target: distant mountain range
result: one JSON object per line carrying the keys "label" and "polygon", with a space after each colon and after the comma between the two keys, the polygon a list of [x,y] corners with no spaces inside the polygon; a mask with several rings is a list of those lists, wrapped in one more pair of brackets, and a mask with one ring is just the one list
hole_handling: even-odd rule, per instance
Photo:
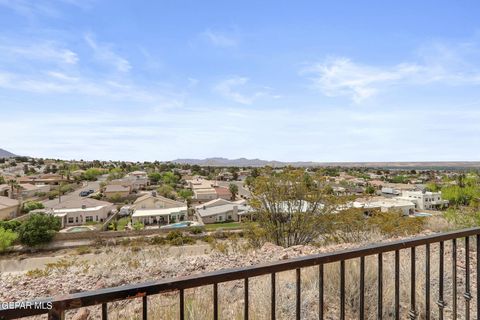
{"label": "distant mountain range", "polygon": [[0,148],[0,158],[7,158],[16,157],[16,155],[6,150]]}
{"label": "distant mountain range", "polygon": [[308,167],[321,166],[325,167],[329,166],[334,167],[367,167],[390,168],[472,168],[480,168],[480,161],[476,162],[460,161],[436,162],[313,162],[309,161],[303,162],[292,162],[270,161],[258,159],[248,159],[244,158],[234,159],[215,157],[216,158],[196,159],[179,159],[173,160],[170,162],[181,164],[186,164],[203,166],[248,167],[261,167],[265,166],[278,167],[290,166],[299,167]]}

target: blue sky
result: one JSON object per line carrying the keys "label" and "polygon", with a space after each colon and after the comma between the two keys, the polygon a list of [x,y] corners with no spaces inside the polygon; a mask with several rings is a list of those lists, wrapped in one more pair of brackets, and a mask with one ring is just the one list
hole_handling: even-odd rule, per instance
{"label": "blue sky", "polygon": [[0,0],[0,147],[19,154],[69,159],[138,160],[169,160],[177,158],[242,157],[289,161],[413,161],[480,160],[480,3],[475,1],[140,1],[63,0]]}

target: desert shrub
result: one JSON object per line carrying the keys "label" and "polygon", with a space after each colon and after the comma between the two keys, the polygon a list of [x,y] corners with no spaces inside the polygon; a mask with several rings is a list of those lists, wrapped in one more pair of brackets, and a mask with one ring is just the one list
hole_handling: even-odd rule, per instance
{"label": "desert shrub", "polygon": [[167,239],[169,244],[177,246],[189,244],[194,244],[195,242],[196,241],[192,238],[187,236],[184,236],[182,232],[176,230],[172,231],[171,231],[167,234],[166,239]]}
{"label": "desert shrub", "polygon": [[43,209],[44,207],[44,206],[41,202],[33,201],[27,201],[29,202],[25,202],[23,205],[22,211],[25,213],[27,213],[33,210],[39,209]]}
{"label": "desert shrub", "polygon": [[383,212],[377,211],[367,220],[369,224],[383,234],[390,237],[397,236],[401,236],[412,235],[416,234],[420,232],[424,229],[425,225],[425,217],[413,217],[403,216],[402,212],[391,211],[387,212]]}
{"label": "desert shrub", "polygon": [[248,222],[250,223],[245,223],[244,234],[244,236],[247,240],[249,245],[253,247],[253,248],[257,248],[261,247],[266,240],[266,231],[262,228],[257,225],[257,224]]}
{"label": "desert shrub", "polygon": [[443,214],[444,218],[456,228],[465,228],[479,226],[480,224],[480,210],[473,207],[465,207],[461,208],[450,208]]}
{"label": "desert shrub", "polygon": [[56,217],[42,213],[40,213],[31,215],[18,229],[19,237],[20,242],[28,246],[34,246],[50,242],[53,238],[56,232],[61,229],[61,224],[60,220]]}
{"label": "desert shrub", "polygon": [[176,230],[172,230],[174,231],[171,231],[167,234],[166,239],[170,241],[171,240],[175,239],[176,238],[181,238],[183,234],[181,233],[183,232]]}
{"label": "desert shrub", "polygon": [[11,230],[6,230],[0,227],[0,253],[5,251],[10,247],[11,247],[14,242],[18,237],[18,234]]}
{"label": "desert shrub", "polygon": [[2,228],[6,230],[16,231],[17,229],[21,224],[21,222],[17,220],[10,220],[6,221],[0,221],[0,228]]}
{"label": "desert shrub", "polygon": [[164,237],[156,236],[155,236],[150,239],[150,243],[154,245],[162,245],[166,243],[167,241]]}
{"label": "desert shrub", "polygon": [[126,227],[130,221],[131,220],[127,217],[125,217],[118,220],[117,221],[117,229],[115,229],[121,231],[125,230]]}
{"label": "desert shrub", "polygon": [[192,234],[199,234],[203,233],[203,229],[200,227],[194,227],[190,228],[189,232]]}
{"label": "desert shrub", "polygon": [[86,246],[76,247],[76,252],[78,255],[82,255],[86,254],[91,253],[91,249],[88,247]]}
{"label": "desert shrub", "polygon": [[141,248],[138,246],[133,246],[129,249],[133,252],[137,252],[141,251]]}
{"label": "desert shrub", "polygon": [[45,269],[46,270],[44,270],[37,268],[35,269],[34,269],[27,271],[26,275],[31,278],[40,278],[48,276],[50,273],[50,271]]}
{"label": "desert shrub", "polygon": [[144,228],[144,224],[142,222],[138,221],[137,221],[133,223],[133,229],[136,230],[143,230]]}

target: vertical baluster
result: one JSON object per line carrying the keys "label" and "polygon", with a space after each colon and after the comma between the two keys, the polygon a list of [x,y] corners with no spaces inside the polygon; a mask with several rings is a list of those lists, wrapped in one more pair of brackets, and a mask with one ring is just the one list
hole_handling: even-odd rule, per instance
{"label": "vertical baluster", "polygon": [[249,280],[250,279],[246,278],[244,280],[244,319],[247,320],[249,319]]}
{"label": "vertical baluster", "polygon": [[383,309],[383,257],[382,253],[378,253],[378,276],[377,281],[378,279],[377,287],[378,291],[377,292],[377,319],[381,320],[382,319]]}
{"label": "vertical baluster", "polygon": [[185,318],[185,314],[184,297],[184,289],[180,289],[179,295],[180,303],[179,307],[180,315],[180,320],[184,320]]}
{"label": "vertical baluster", "polygon": [[55,304],[51,307],[53,308],[48,311],[48,320],[64,320],[65,318],[65,313],[63,309],[58,308],[58,305]]}
{"label": "vertical baluster", "polygon": [[395,300],[395,320],[399,320],[400,318],[400,303],[399,305],[400,299],[400,262],[399,264],[400,258],[400,251],[396,249],[395,254],[395,294],[394,292]]}
{"label": "vertical baluster", "polygon": [[214,320],[218,320],[218,284],[216,283],[214,283],[213,288],[213,296],[214,302],[213,300],[214,305],[213,316]]}
{"label": "vertical baluster", "polygon": [[445,301],[444,300],[444,243],[442,240],[439,244],[439,286],[438,299],[437,304],[439,308],[439,320],[443,320],[444,316],[444,309],[446,305]]}
{"label": "vertical baluster", "polygon": [[360,299],[359,318],[360,320],[364,320],[365,312],[364,308],[365,306],[365,258],[363,255],[360,259]]}
{"label": "vertical baluster", "polygon": [[301,319],[301,271],[298,267],[296,270],[296,319],[299,320]]}
{"label": "vertical baluster", "polygon": [[430,320],[430,245],[431,244],[427,243],[425,249],[425,320]]}
{"label": "vertical baluster", "polygon": [[276,275],[277,274],[273,273],[271,275],[271,320],[275,320],[276,318]]}
{"label": "vertical baluster", "polygon": [[470,318],[470,301],[472,297],[471,295],[470,288],[470,258],[469,254],[470,249],[469,242],[469,237],[465,237],[465,290],[464,296],[465,300],[465,320],[469,320]]}
{"label": "vertical baluster", "polygon": [[108,314],[107,303],[102,303],[102,320],[107,320],[108,318]]}
{"label": "vertical baluster", "polygon": [[341,260],[340,263],[340,320],[344,320],[345,318],[345,260]]}
{"label": "vertical baluster", "polygon": [[416,268],[415,247],[411,247],[411,272],[410,279],[411,277],[410,292],[410,308],[409,315],[410,319],[414,320],[417,316],[416,309],[416,281],[415,283],[416,277]]}
{"label": "vertical baluster", "polygon": [[456,320],[457,318],[457,244],[456,239],[452,239],[452,282],[453,280],[452,287],[452,320]]}
{"label": "vertical baluster", "polygon": [[142,318],[143,320],[147,320],[147,309],[148,311],[147,304],[147,297],[146,295],[142,297]]}
{"label": "vertical baluster", "polygon": [[323,316],[324,302],[324,266],[325,265],[321,264],[319,266],[319,320],[323,320],[324,314]]}
{"label": "vertical baluster", "polygon": [[477,319],[480,319],[480,264],[479,260],[480,254],[480,234],[477,234],[476,237],[476,282],[477,288],[476,292],[477,302]]}

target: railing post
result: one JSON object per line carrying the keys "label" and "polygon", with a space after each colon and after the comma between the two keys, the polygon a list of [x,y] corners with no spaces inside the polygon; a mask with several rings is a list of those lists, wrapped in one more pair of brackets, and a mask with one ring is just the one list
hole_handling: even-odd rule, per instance
{"label": "railing post", "polygon": [[184,294],[184,289],[180,289],[179,293],[179,297],[180,301],[179,306],[180,320],[184,320],[185,319],[185,315]]}
{"label": "railing post", "polygon": [[244,280],[244,319],[247,320],[249,319],[249,280],[250,279],[246,278]]}
{"label": "railing post", "polygon": [[276,273],[271,273],[271,320],[275,320],[276,318]]}
{"label": "railing post", "polygon": [[54,305],[53,304],[53,308],[48,311],[48,320],[64,320],[65,318],[65,313],[63,309],[58,306]]}
{"label": "railing post", "polygon": [[425,249],[425,320],[430,320],[430,244],[427,243]]}
{"label": "railing post", "polygon": [[465,320],[470,320],[470,301],[472,297],[471,295],[470,288],[470,255],[469,236],[465,237],[465,291],[464,295],[465,301]]}
{"label": "railing post", "polygon": [[145,294],[142,298],[142,320],[147,320],[148,308],[148,299],[146,295]]}
{"label": "railing post", "polygon": [[215,283],[213,285],[213,300],[214,305],[213,316],[214,320],[218,320],[218,285],[219,284]]}
{"label": "railing post", "polygon": [[411,320],[415,320],[417,318],[416,305],[416,281],[415,283],[416,277],[416,266],[415,247],[411,247],[411,273],[410,278],[411,276],[410,293],[410,309],[409,316]]}
{"label": "railing post", "polygon": [[325,265],[321,264],[319,266],[319,320],[323,320],[324,299],[324,266]]}
{"label": "railing post", "polygon": [[360,320],[364,320],[365,314],[365,309],[364,311],[365,305],[365,258],[363,255],[360,259],[360,299],[359,304],[360,302],[359,311],[359,318]]}
{"label": "railing post", "polygon": [[377,320],[381,320],[383,316],[383,254],[379,252],[378,257],[378,270],[377,297]]}
{"label": "railing post", "polygon": [[301,269],[297,268],[296,271],[296,319],[299,320],[301,319]]}
{"label": "railing post", "polygon": [[400,306],[399,301],[400,303],[400,251],[396,249],[395,254],[395,289],[394,287],[395,295],[394,293],[395,299],[395,320],[400,320]]}
{"label": "railing post", "polygon": [[477,234],[476,237],[476,286],[477,284],[476,293],[477,303],[476,305],[477,309],[476,313],[477,315],[477,319],[480,319],[480,261],[479,263],[480,257],[480,234]]}
{"label": "railing post", "polygon": [[443,320],[444,316],[444,309],[446,305],[445,301],[444,300],[444,243],[443,241],[439,243],[439,282],[438,299],[437,304],[439,308],[439,320]]}
{"label": "railing post", "polygon": [[108,312],[107,303],[102,303],[102,320],[107,320],[108,318]]}
{"label": "railing post", "polygon": [[340,263],[340,320],[344,320],[345,318],[345,260],[341,260]]}
{"label": "railing post", "polygon": [[452,320],[456,320],[457,318],[457,243],[456,239],[452,239],[452,282],[453,280],[452,287]]}

